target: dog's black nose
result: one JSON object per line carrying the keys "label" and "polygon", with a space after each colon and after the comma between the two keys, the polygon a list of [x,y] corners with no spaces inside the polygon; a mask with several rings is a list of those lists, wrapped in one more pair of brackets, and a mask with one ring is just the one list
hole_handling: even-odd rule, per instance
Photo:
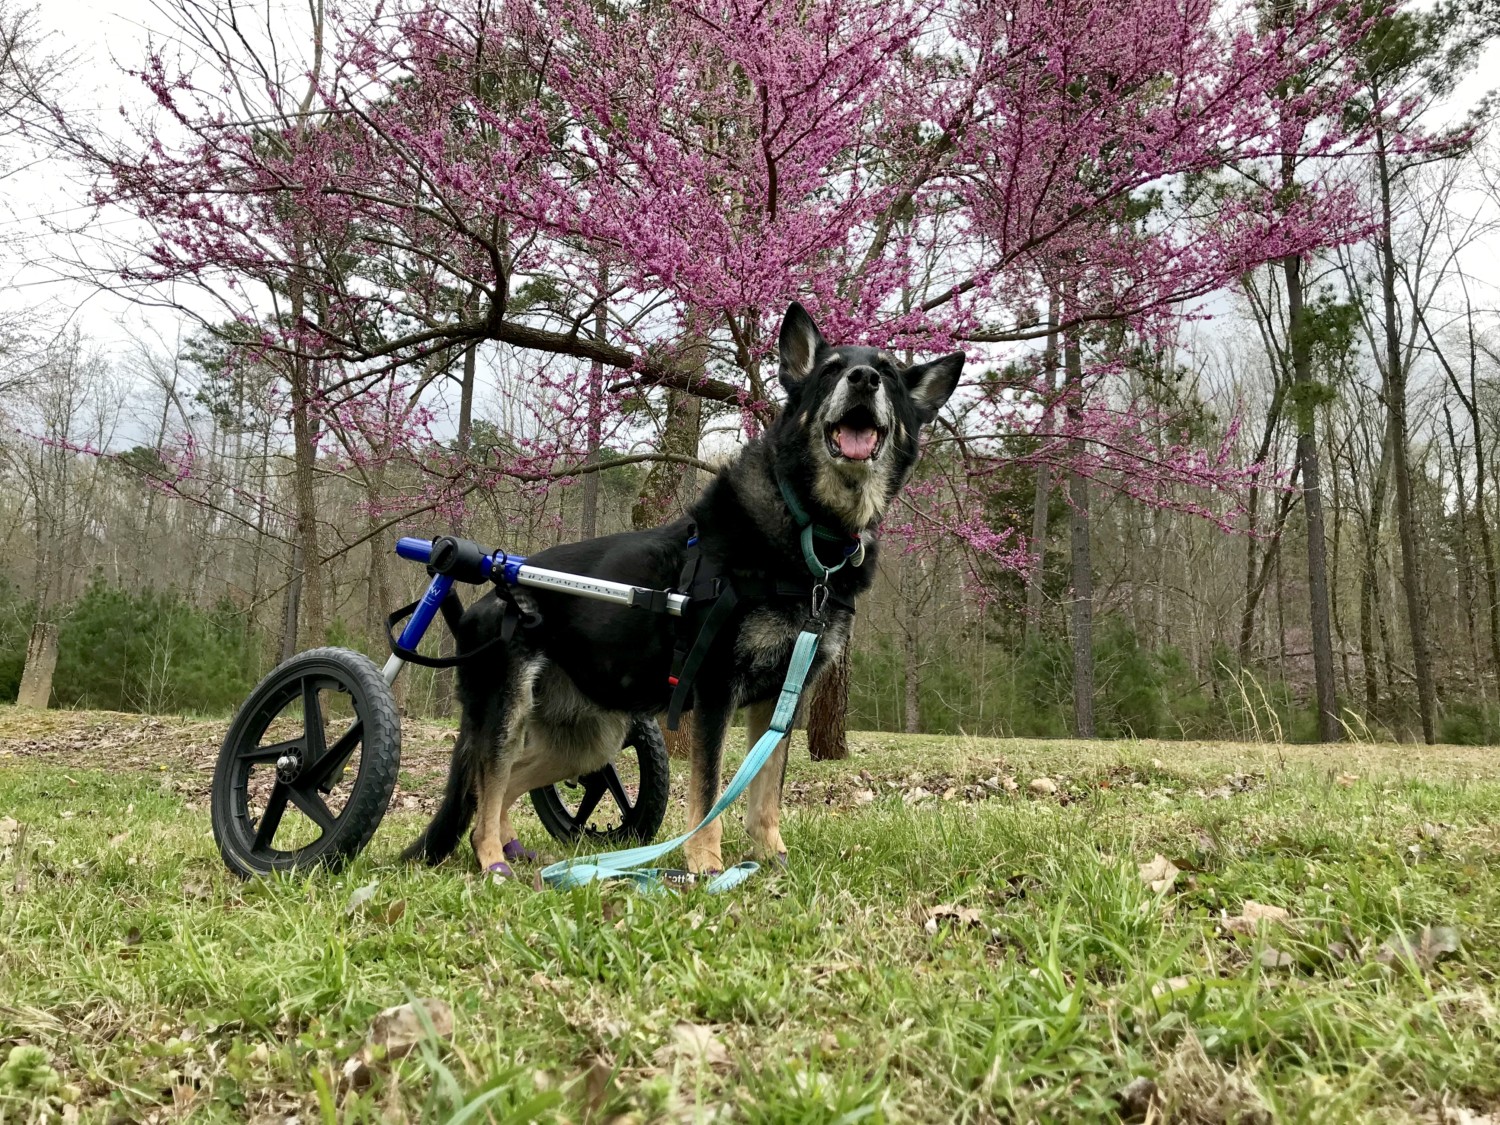
{"label": "dog's black nose", "polygon": [[873,390],[879,385],[879,375],[872,367],[864,366],[858,366],[851,369],[847,375],[848,382],[857,390]]}

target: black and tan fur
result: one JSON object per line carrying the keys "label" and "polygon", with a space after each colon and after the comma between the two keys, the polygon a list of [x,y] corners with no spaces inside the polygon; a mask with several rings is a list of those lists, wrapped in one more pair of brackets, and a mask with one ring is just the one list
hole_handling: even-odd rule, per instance
{"label": "black and tan fur", "polygon": [[[678,583],[690,526],[695,526],[703,559],[729,574],[750,572],[811,586],[797,529],[775,482],[779,472],[817,523],[865,538],[864,565],[843,567],[828,583],[850,605],[873,580],[876,547],[873,530],[917,462],[920,428],[932,420],[955,388],[965,358],[960,352],[909,368],[877,348],[828,345],[801,305],[792,304],[781,327],[779,376],[788,398],[776,420],[709,484],[685,518],[652,530],[622,533],[544,550],[528,560],[538,566],[664,590]],[[517,598],[541,612],[543,625],[459,669],[462,721],[442,805],[406,856],[438,863],[455,849],[472,820],[472,843],[482,868],[497,863],[512,833],[507,811],[527,790],[594,771],[619,751],[630,715],[662,712],[667,704],[675,618],[536,589],[520,589]],[[746,709],[751,745],[765,732],[808,606],[803,600],[742,605],[719,635],[690,693],[694,735],[688,818],[696,824],[719,794],[723,736],[738,706]],[[747,793],[746,827],[759,856],[785,856],[778,815],[785,757],[785,741]],[[473,649],[496,634],[505,608],[492,592],[468,610],[460,627],[460,649]],[[846,643],[852,613],[832,607],[806,691]],[[687,863],[694,872],[723,868],[718,822],[688,844]],[[874,456],[850,460],[832,434],[878,432]]]}

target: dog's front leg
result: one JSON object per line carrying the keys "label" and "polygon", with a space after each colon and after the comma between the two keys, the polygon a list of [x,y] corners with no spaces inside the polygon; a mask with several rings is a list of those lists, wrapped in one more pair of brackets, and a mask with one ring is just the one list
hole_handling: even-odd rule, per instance
{"label": "dog's front leg", "polygon": [[502,748],[500,754],[486,761],[478,773],[477,782],[476,822],[471,842],[481,868],[509,876],[510,869],[504,855],[504,846],[512,837],[508,823],[509,757]]}
{"label": "dog's front leg", "polygon": [[477,793],[475,826],[471,841],[481,869],[509,877],[512,873],[504,853],[504,846],[515,838],[509,822],[508,811],[512,800],[510,779],[514,762],[524,749],[528,723],[525,708],[516,708],[512,711],[505,736],[479,766],[476,772]]}
{"label": "dog's front leg", "polygon": [[[787,759],[788,739],[783,738],[748,788],[745,824],[758,858],[776,860],[785,863],[786,848],[779,831],[779,816]],[[769,729],[776,704],[775,698],[747,706],[747,753]]]}
{"label": "dog's front leg", "polygon": [[[708,705],[700,701],[693,711],[694,736],[688,799],[688,819],[690,828],[700,823],[719,796],[722,747],[730,709],[728,703]],[[717,820],[687,842],[685,849],[689,871],[697,873],[723,871],[721,846],[722,820]]]}

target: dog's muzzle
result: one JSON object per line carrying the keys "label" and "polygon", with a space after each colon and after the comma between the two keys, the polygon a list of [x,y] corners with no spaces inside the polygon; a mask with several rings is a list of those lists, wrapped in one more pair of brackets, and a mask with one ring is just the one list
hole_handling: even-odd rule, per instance
{"label": "dog's muzzle", "polygon": [[879,457],[889,431],[887,410],[879,374],[873,368],[861,365],[850,369],[829,402],[826,417],[833,418],[824,427],[825,442],[830,455],[835,461],[870,462]]}

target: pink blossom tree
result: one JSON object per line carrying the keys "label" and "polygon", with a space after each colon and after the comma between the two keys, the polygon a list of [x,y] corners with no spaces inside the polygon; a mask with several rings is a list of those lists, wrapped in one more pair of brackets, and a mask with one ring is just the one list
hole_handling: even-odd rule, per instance
{"label": "pink blossom tree", "polygon": [[[299,526],[309,577],[320,563],[311,460],[322,426],[358,419],[360,457],[411,456],[415,411],[389,409],[393,379],[425,392],[428,373],[449,371],[482,342],[527,355],[552,415],[540,438],[486,462],[422,459],[433,483],[388,522],[442,505],[500,475],[566,480],[615,462],[588,458],[617,418],[610,390],[724,404],[753,431],[773,405],[764,370],[786,302],[804,300],[830,334],[916,352],[962,345],[995,362],[1054,338],[1066,362],[1032,364],[1034,376],[969,387],[949,424],[961,467],[912,505],[904,535],[956,534],[980,555],[1025,567],[1032,555],[1019,534],[985,524],[978,503],[1014,432],[1035,433],[1030,460],[1065,475],[1085,543],[1088,482],[1229,519],[1245,467],[1176,439],[1172,420],[1134,400],[1104,328],[1164,351],[1195,301],[1230,284],[1247,269],[1356,236],[1363,220],[1341,170],[1366,139],[1329,112],[1343,98],[1363,17],[1331,0],[1286,9],[1278,20],[1200,0],[814,0],[605,7],[578,0],[315,7],[307,58],[283,68],[227,6],[175,0],[176,38],[196,54],[152,53],[138,75],[153,102],[123,142],[61,115],[51,134],[93,174],[99,208],[127,210],[151,232],[115,261],[111,282],[155,301],[190,283],[257,330],[259,353],[283,360],[299,457]],[[1223,189],[1222,176],[1273,165],[1290,146],[1304,162],[1297,192],[1278,196]],[[699,463],[693,440],[640,457],[675,466]],[[1321,127],[1287,128],[1289,115]]]}

